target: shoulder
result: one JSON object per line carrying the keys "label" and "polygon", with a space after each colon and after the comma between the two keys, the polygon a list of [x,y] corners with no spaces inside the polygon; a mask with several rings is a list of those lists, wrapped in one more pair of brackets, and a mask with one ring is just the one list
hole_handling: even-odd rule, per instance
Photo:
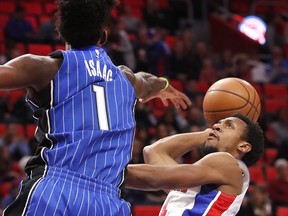
{"label": "shoulder", "polygon": [[241,173],[241,169],[237,160],[231,154],[224,152],[216,152],[207,155],[201,159],[196,163],[198,163],[207,167],[209,167],[213,170],[216,170],[222,173],[228,174],[229,175],[233,173]]}
{"label": "shoulder", "polygon": [[59,58],[53,58],[49,56],[43,56],[31,54],[26,54],[24,55],[19,57],[11,61],[10,65],[17,71],[19,71],[19,73],[26,74],[27,77],[30,77],[31,81],[31,86],[35,88],[35,90],[37,90],[41,89],[48,84],[57,72],[59,69],[61,65],[63,60]]}
{"label": "shoulder", "polygon": [[237,160],[230,154],[226,152],[214,152],[216,153],[211,153],[203,157],[201,160],[206,161],[213,161],[215,163],[220,163],[224,161],[229,162],[227,161],[237,164]]}
{"label": "shoulder", "polygon": [[131,83],[134,87],[135,81],[135,75],[132,70],[128,67],[124,65],[119,65],[118,67],[124,74]]}

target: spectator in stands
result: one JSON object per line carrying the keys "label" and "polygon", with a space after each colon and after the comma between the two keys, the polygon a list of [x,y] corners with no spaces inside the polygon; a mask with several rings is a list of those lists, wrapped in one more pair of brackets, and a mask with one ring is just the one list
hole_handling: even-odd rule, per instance
{"label": "spectator in stands", "polygon": [[210,86],[211,85],[218,80],[218,73],[216,69],[213,60],[209,57],[207,57],[203,59],[203,66],[201,70],[200,71],[199,80],[201,81],[208,82],[206,83]]}
{"label": "spectator in stands", "polygon": [[151,127],[156,125],[158,121],[153,114],[152,111],[149,106],[148,106],[143,103],[137,103],[135,109],[135,118],[136,122],[139,122],[139,126],[143,125],[145,127]]}
{"label": "spectator in stands", "polygon": [[2,64],[4,64],[9,61],[19,56],[24,54],[23,51],[22,51],[18,48],[14,42],[8,43],[10,42],[7,42],[6,47],[6,51],[4,55],[3,55],[1,60]]}
{"label": "spectator in stands", "polygon": [[19,187],[19,184],[21,180],[20,178],[15,176],[16,177],[14,177],[10,180],[11,184],[11,186],[9,190],[9,194],[7,195],[2,199],[0,208],[4,209],[14,201],[17,196]]}
{"label": "spectator in stands", "polygon": [[287,155],[288,149],[288,140],[284,140],[283,143],[282,142],[278,149],[278,153],[276,157],[277,159],[280,158],[286,159],[288,162],[288,153]]}
{"label": "spectator in stands", "polygon": [[177,38],[171,50],[170,61],[169,59],[171,70],[171,78],[174,79],[180,80],[182,82],[186,82],[191,71],[192,70],[191,67],[190,61],[191,57],[186,54],[185,49],[186,49],[185,46],[184,41],[183,41],[179,38]]}
{"label": "spectator in stands", "polygon": [[272,214],[272,207],[271,202],[269,199],[268,192],[267,194],[266,189],[264,186],[256,185],[251,189],[251,191],[245,197],[239,212],[238,212],[237,216],[271,216]]}
{"label": "spectator in stands", "polygon": [[8,196],[9,196],[11,187],[13,182],[11,181],[17,177],[18,177],[16,172],[12,169],[12,162],[9,150],[7,146],[3,145],[0,144],[0,212],[1,214],[2,204],[2,199]]}
{"label": "spectator in stands", "polygon": [[208,126],[206,120],[205,121],[204,116],[202,110],[198,107],[196,106],[192,106],[188,108],[187,119],[189,123],[190,126],[194,125],[199,127],[203,129],[203,127],[204,127]]}
{"label": "spectator in stands", "polygon": [[110,29],[109,39],[107,44],[108,46],[108,51],[111,58],[113,62],[117,62],[114,64],[118,65],[122,65],[122,64],[126,65],[133,70],[135,70],[136,66],[136,61],[133,46],[130,40],[126,31],[125,31],[123,23],[120,21],[112,20],[111,23],[112,27],[109,27]]}
{"label": "spectator in stands", "polygon": [[109,27],[107,27],[108,33],[107,43],[103,44],[103,49],[104,47],[107,51],[112,61],[115,62],[116,65],[123,65],[125,62],[124,57],[121,50],[120,49],[120,36],[119,32],[117,28],[117,21],[111,19]]}
{"label": "spectator in stands", "polygon": [[146,24],[142,22],[138,27],[138,31],[136,35],[136,39],[134,43],[134,47],[137,64],[136,62],[136,71],[148,71],[148,58],[147,54],[149,43],[148,33],[148,29]]}
{"label": "spectator in stands", "polygon": [[259,53],[252,53],[249,58],[248,63],[251,67],[252,65],[251,71],[252,81],[256,83],[266,83],[268,82],[268,78],[266,73],[267,67],[266,63],[265,63],[262,61],[260,59]]}
{"label": "spectator in stands", "polygon": [[277,83],[288,84],[288,60],[287,60],[284,58],[282,49],[279,47],[275,46],[273,49],[272,54],[272,58],[266,63],[268,64],[266,73],[269,79],[269,82],[279,84]]}
{"label": "spectator in stands", "polygon": [[142,13],[143,15],[143,21],[147,24],[149,28],[158,28],[156,27],[164,28],[170,31],[168,32],[172,34],[173,34],[175,30],[175,28],[177,24],[171,15],[170,11],[166,8],[161,8],[159,4],[159,1],[151,0],[147,0],[144,5]]}
{"label": "spectator in stands", "polygon": [[31,23],[29,21],[25,20],[25,10],[22,6],[17,6],[14,13],[12,15],[8,21],[8,22],[5,28],[7,39],[18,42],[27,42],[31,41],[35,39],[34,30]]}
{"label": "spectator in stands", "polygon": [[56,30],[56,24],[55,26],[56,18],[56,14],[57,10],[54,10],[49,13],[49,18],[48,20],[41,23],[40,24],[37,34],[37,40],[41,43],[48,43],[52,44],[59,43],[61,42],[60,37]]}
{"label": "spectator in stands", "polygon": [[268,128],[270,128],[271,132],[274,136],[273,135],[273,140],[278,147],[283,143],[288,140],[288,135],[287,130],[288,132],[288,117],[287,108],[285,107],[280,107],[275,114],[275,118],[272,122],[268,124]]}
{"label": "spectator in stands", "polygon": [[120,16],[120,22],[122,22],[127,33],[132,34],[136,34],[138,30],[140,22],[140,20],[131,13],[131,5],[129,4],[125,4],[124,3],[122,12]]}
{"label": "spectator in stands", "polygon": [[25,100],[26,96],[24,93],[22,96],[17,99],[17,101],[15,101],[12,107],[11,114],[12,116],[18,120],[21,124],[25,125],[29,123],[33,123],[35,122],[35,118],[34,120],[33,116],[31,109],[28,106]]}
{"label": "spectator in stands", "polygon": [[228,77],[231,72],[233,69],[233,54],[231,50],[229,49],[224,49],[220,54],[220,55],[217,61],[216,66],[217,71],[219,71],[219,78],[224,78]]}
{"label": "spectator in stands", "polygon": [[252,71],[252,67],[249,63],[248,60],[248,56],[247,54],[240,53],[234,56],[234,63],[233,70],[231,74],[227,74],[228,76],[232,76],[240,78],[245,80],[251,83],[252,81],[252,74],[251,69]]}
{"label": "spectator in stands", "polygon": [[171,106],[167,108],[166,108],[163,115],[159,120],[160,125],[161,124],[164,124],[166,128],[168,128],[169,133],[171,134],[175,134],[181,132],[187,131],[188,124],[187,120],[182,117],[180,111],[178,114],[177,111]]}
{"label": "spectator in stands", "polygon": [[269,183],[269,194],[273,204],[276,209],[279,206],[288,206],[288,163],[286,159],[277,159],[274,164],[275,169],[276,167],[277,173],[278,175],[276,179],[270,182]]}
{"label": "spectator in stands", "polygon": [[193,54],[194,46],[193,48],[194,44],[194,36],[193,32],[191,28],[187,28],[183,29],[180,33],[179,37],[182,42],[183,40],[185,50],[185,54],[188,56],[190,56],[190,60]]}
{"label": "spectator in stands", "polygon": [[119,44],[120,46],[118,48],[121,53],[122,51],[122,54],[124,58],[124,64],[128,66],[130,69],[135,70],[136,66],[136,61],[134,52],[133,45],[125,29],[125,27],[122,21],[121,20],[117,22],[116,26],[117,26],[116,28],[118,31],[120,42],[119,40]]}
{"label": "spectator in stands", "polygon": [[27,140],[23,137],[20,136],[18,128],[18,123],[14,122],[14,120],[13,120],[7,124],[7,130],[4,136],[0,140],[0,145],[6,146],[8,147],[11,158],[14,161],[18,161],[24,156],[30,155],[30,149]]}
{"label": "spectator in stands", "polygon": [[8,118],[10,114],[9,112],[8,103],[9,91],[3,91],[0,98],[0,122],[4,122],[6,118],[7,119]]}
{"label": "spectator in stands", "polygon": [[269,54],[273,50],[275,46],[281,47],[284,45],[285,41],[285,31],[287,24],[287,22],[284,17],[286,17],[276,13],[274,14],[270,14],[267,18],[267,23],[268,27],[266,33],[266,42],[265,46]]}
{"label": "spectator in stands", "polygon": [[204,41],[197,41],[195,45],[195,50],[192,56],[191,57],[192,70],[191,71],[188,78],[194,80],[199,80],[200,74],[201,69],[202,71],[203,66],[203,62],[205,58],[209,56],[207,45]]}
{"label": "spectator in stands", "polygon": [[196,107],[202,108],[203,102],[203,97],[205,92],[206,94],[206,90],[200,91],[198,89],[197,85],[198,81],[196,80],[188,80],[183,84],[185,84],[185,88],[184,86],[185,92],[190,99],[192,101]]}
{"label": "spectator in stands", "polygon": [[[4,179],[10,178],[8,177],[13,176],[11,165],[12,162],[11,159],[10,153],[8,147],[4,145],[0,145],[0,185],[6,180]],[[1,191],[0,189],[0,191],[0,199],[2,194]]]}
{"label": "spectator in stands", "polygon": [[154,29],[150,29],[148,33],[150,38],[150,43],[148,47],[147,53],[148,63],[148,71],[153,74],[157,76],[165,76],[170,78],[171,77],[170,68],[169,55],[170,57],[170,49],[166,43],[165,43],[164,39],[167,34],[167,32],[162,28],[158,28]]}

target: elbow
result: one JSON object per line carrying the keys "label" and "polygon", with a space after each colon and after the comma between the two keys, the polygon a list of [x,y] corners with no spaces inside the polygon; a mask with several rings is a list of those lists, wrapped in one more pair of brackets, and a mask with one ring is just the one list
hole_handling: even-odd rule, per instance
{"label": "elbow", "polygon": [[144,161],[146,164],[150,164],[152,163],[153,155],[155,155],[154,150],[153,152],[153,147],[151,146],[146,146],[145,148],[144,146],[143,153]]}

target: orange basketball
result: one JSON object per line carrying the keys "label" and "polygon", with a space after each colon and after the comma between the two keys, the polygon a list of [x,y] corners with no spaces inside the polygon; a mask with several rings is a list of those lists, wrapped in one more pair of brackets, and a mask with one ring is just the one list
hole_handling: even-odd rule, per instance
{"label": "orange basketball", "polygon": [[224,78],[214,83],[207,91],[204,97],[203,102],[203,110],[205,118],[210,125],[212,125],[222,119],[230,116],[236,113],[240,113],[247,116],[254,121],[258,120],[261,110],[261,102],[258,94],[254,87],[248,82],[244,80],[237,78]]}

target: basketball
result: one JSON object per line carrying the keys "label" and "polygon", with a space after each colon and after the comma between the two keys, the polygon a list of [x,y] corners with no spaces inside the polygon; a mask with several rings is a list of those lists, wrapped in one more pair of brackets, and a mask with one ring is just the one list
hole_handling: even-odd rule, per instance
{"label": "basketball", "polygon": [[207,122],[211,125],[215,124],[220,120],[224,118],[228,117],[236,113],[240,113],[248,117],[254,121],[258,120],[261,110],[261,102],[258,94],[254,87],[248,82],[244,80],[237,78],[225,78],[220,80],[219,80],[210,86],[205,95],[203,101],[203,108],[204,116]]}

